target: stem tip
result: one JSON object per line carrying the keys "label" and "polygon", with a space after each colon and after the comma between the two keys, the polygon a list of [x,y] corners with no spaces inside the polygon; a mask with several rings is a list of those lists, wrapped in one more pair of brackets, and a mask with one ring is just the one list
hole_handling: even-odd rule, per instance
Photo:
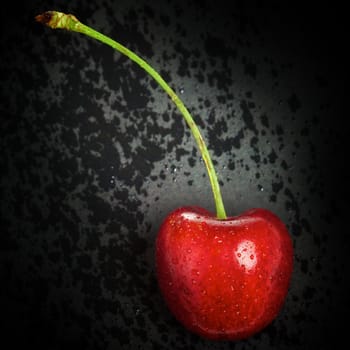
{"label": "stem tip", "polygon": [[43,13],[36,16],[35,19],[37,22],[50,26],[50,22],[52,21],[53,16],[53,12],[51,11],[47,11]]}

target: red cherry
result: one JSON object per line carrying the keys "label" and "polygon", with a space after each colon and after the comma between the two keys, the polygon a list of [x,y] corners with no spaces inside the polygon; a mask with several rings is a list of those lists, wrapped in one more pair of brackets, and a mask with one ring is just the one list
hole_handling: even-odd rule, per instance
{"label": "red cherry", "polygon": [[78,21],[77,17],[54,11],[50,11],[36,17],[38,21],[44,23],[53,28],[61,28],[82,33],[107,44],[128,57],[149,73],[171,98],[185,119],[197,144],[207,170],[214,197],[216,209],[216,216],[200,208],[181,208],[168,215],[161,228],[156,243],[156,259],[159,284],[165,299],[171,311],[187,328],[207,338],[235,340],[248,337],[262,329],[276,317],[285,300],[292,271],[293,259],[293,252],[291,240],[283,223],[271,212],[261,209],[254,209],[235,217],[227,218],[216,173],[205,143],[191,115],[175,92],[151,66],[135,53],[119,43]]}
{"label": "red cherry", "polygon": [[196,207],[185,207],[176,210],[168,215],[161,227],[156,242],[156,262],[159,285],[168,307],[179,321],[188,329],[206,338],[215,339],[237,340],[251,336],[264,328],[277,316],[286,298],[293,265],[293,251],[291,239],[286,228],[279,218],[266,209],[252,209],[238,216],[220,220],[206,210]]}

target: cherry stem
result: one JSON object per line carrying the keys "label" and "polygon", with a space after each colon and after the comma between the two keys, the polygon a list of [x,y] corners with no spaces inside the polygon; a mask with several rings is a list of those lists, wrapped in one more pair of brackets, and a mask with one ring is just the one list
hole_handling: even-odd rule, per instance
{"label": "cherry stem", "polygon": [[164,80],[148,63],[126,47],[86,25],[82,24],[74,15],[61,13],[56,11],[48,11],[35,17],[37,21],[43,23],[52,28],[64,29],[81,33],[93,38],[105,44],[110,46],[126,56],[137,64],[146,71],[149,75],[153,77],[156,81],[165,91],[178,108],[188,125],[199,148],[203,160],[206,166],[212,189],[216,208],[216,214],[218,219],[226,219],[226,214],[222,199],[220,188],[215,170],[207,148],[203,138],[199,130],[187,108],[171,87]]}

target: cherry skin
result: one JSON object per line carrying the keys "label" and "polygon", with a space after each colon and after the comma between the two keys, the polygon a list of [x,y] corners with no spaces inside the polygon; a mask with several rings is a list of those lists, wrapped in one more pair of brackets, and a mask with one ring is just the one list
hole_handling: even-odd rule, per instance
{"label": "cherry skin", "polygon": [[167,216],[160,229],[156,242],[156,264],[159,287],[169,308],[174,315],[187,329],[209,339],[239,340],[257,333],[274,320],[282,307],[287,294],[293,266],[293,253],[292,242],[285,226],[279,218],[266,209],[252,209],[240,215],[221,220],[217,219],[214,215],[199,207],[184,207],[176,210]]}

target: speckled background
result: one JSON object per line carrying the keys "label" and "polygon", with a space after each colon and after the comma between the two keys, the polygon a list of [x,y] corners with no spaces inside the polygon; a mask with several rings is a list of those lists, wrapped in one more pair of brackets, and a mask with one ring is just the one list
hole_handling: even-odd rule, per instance
{"label": "speckled background", "polygon": [[[38,349],[328,349],[347,337],[345,332],[348,315],[347,258],[349,246],[349,230],[343,225],[348,208],[346,163],[349,159],[345,142],[348,134],[344,123],[347,118],[343,110],[345,78],[343,52],[345,41],[344,9],[323,7],[308,8],[274,2],[268,6],[260,2],[233,2],[229,9],[223,1],[128,1],[98,1],[30,1],[1,8],[0,112],[1,116],[0,199],[0,343],[11,342],[5,349],[34,345]],[[50,30],[34,22],[34,15],[49,9],[55,9],[73,13],[84,22],[109,35],[137,52],[154,66],[175,89],[193,114],[206,139],[220,178],[227,212],[233,215],[252,207],[267,207],[281,217],[288,226],[295,246],[295,268],[288,297],[281,313],[271,325],[253,338],[236,343],[207,341],[187,332],[169,313],[158,291],[154,263],[154,242],[160,222],[173,208],[192,204],[215,210],[203,163],[183,120],[163,91],[138,67],[111,49],[78,34]]]}

